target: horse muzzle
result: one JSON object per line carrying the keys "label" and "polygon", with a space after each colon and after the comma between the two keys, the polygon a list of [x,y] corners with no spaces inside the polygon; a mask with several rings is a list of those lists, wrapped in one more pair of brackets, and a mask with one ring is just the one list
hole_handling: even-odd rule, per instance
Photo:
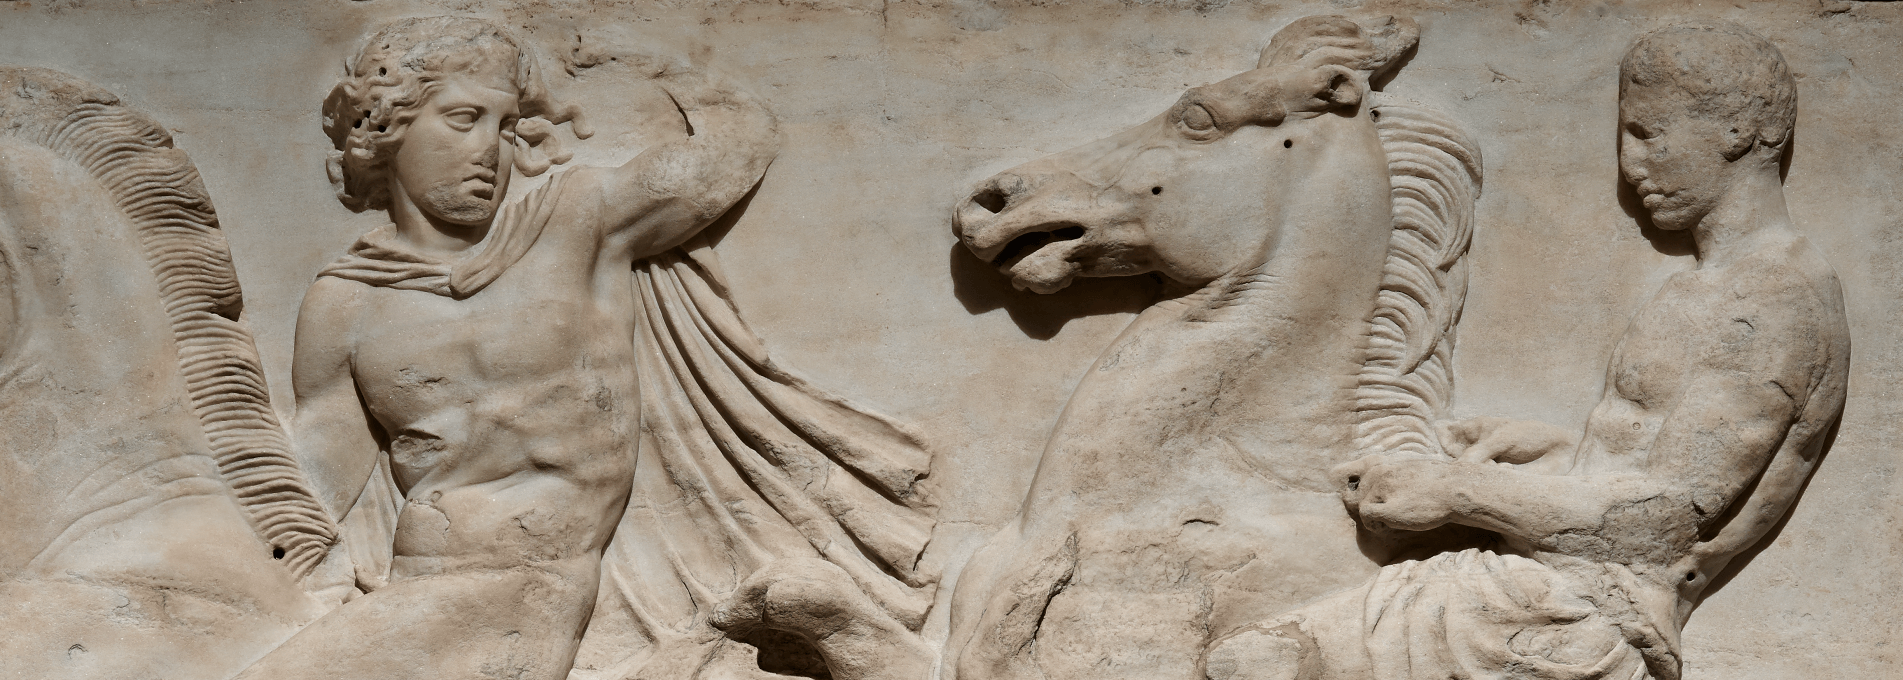
{"label": "horse muzzle", "polygon": [[1069,284],[1082,268],[1075,260],[1089,231],[1085,221],[1090,217],[1089,193],[1055,175],[1006,172],[989,178],[961,202],[954,216],[954,233],[974,255],[1011,276],[1015,287],[1042,293],[1056,292]]}

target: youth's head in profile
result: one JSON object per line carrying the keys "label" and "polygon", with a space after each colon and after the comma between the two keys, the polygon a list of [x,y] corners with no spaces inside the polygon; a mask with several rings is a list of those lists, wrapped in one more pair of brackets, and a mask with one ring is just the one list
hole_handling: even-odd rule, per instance
{"label": "youth's head in profile", "polygon": [[1780,50],[1745,27],[1727,23],[1696,22],[1671,26],[1642,36],[1623,57],[1620,76],[1620,166],[1623,178],[1635,188],[1655,223],[1660,229],[1681,230],[1695,227],[1722,204],[1739,199],[1739,192],[1759,192],[1779,184],[1778,165],[1791,137],[1796,111],[1796,84]]}

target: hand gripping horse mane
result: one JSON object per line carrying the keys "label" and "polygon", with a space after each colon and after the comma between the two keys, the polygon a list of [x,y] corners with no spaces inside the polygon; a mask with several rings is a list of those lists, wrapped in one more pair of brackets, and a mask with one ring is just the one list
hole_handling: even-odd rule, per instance
{"label": "hand gripping horse mane", "polygon": [[1,658],[12,677],[60,678],[141,677],[224,678],[323,611],[298,585],[335,541],[336,529],[304,482],[269,400],[260,362],[240,315],[241,293],[218,221],[198,172],[161,125],[100,89],[67,75],[45,69],[0,67],[0,544]]}
{"label": "hand gripping horse mane", "polygon": [[1442,416],[1452,392],[1449,362],[1465,289],[1465,261],[1481,178],[1480,150],[1448,118],[1371,90],[1415,44],[1419,31],[1410,20],[1388,18],[1365,25],[1333,16],[1301,18],[1275,35],[1255,70],[1186,92],[1165,114],[1111,137],[1001,173],[984,182],[956,211],[955,233],[974,254],[999,266],[1019,288],[1051,293],[1079,276],[1123,276],[1159,271],[1179,292],[1143,311],[1087,372],[1054,429],[1020,513],[976,554],[956,583],[944,677],[968,680],[1019,678],[1201,678],[1199,656],[1207,642],[1254,620],[1366,579],[1378,566],[1358,549],[1356,532],[1326,473],[1335,465],[1371,452],[1440,455],[1431,422]]}

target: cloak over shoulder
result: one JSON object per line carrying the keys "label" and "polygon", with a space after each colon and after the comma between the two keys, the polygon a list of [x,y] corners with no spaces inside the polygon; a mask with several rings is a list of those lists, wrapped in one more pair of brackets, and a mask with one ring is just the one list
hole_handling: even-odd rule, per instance
{"label": "cloak over shoulder", "polygon": [[[685,245],[634,264],[630,273],[637,323],[633,338],[643,409],[635,477],[628,506],[604,555],[599,599],[578,656],[574,678],[685,677],[718,666],[724,639],[706,621],[746,577],[778,559],[823,558],[845,570],[868,595],[910,628],[921,625],[936,588],[936,575],[921,574],[917,565],[934,526],[916,490],[931,461],[921,442],[899,424],[830,394],[775,364],[735,308],[708,239],[697,235]],[[530,250],[549,223],[593,219],[591,187],[562,185],[566,172],[502,210],[480,251],[451,261],[409,248],[388,226],[372,231],[320,274],[382,287],[422,291],[462,300],[478,293]],[[400,497],[382,469],[346,522],[346,534],[382,536],[378,541],[347,540],[362,582],[374,586],[386,570]]]}
{"label": "cloak over shoulder", "polygon": [[322,270],[318,277],[336,277],[376,286],[428,292],[460,300],[475,294],[491,283],[525,254],[533,245],[554,214],[558,201],[554,199],[568,175],[562,172],[523,198],[504,207],[498,214],[478,251],[460,259],[446,259],[422,252],[402,241],[392,225],[385,225],[364,235],[348,249],[345,255]]}

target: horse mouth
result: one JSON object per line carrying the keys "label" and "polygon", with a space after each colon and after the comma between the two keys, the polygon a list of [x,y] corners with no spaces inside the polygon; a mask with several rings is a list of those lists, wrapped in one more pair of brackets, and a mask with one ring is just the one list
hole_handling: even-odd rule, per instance
{"label": "horse mouth", "polygon": [[1042,229],[1021,234],[1006,244],[992,260],[991,264],[1000,268],[1007,268],[1047,246],[1054,243],[1081,239],[1087,231],[1081,225],[1068,223],[1054,226],[1048,230]]}
{"label": "horse mouth", "polygon": [[1054,293],[1069,285],[1081,269],[1081,265],[1073,260],[1073,255],[1084,245],[1082,239],[1087,233],[1086,227],[1073,223],[1047,224],[1016,237],[1006,244],[992,260],[991,264],[1012,278],[1013,286],[1020,290],[1029,290],[1042,294]]}

